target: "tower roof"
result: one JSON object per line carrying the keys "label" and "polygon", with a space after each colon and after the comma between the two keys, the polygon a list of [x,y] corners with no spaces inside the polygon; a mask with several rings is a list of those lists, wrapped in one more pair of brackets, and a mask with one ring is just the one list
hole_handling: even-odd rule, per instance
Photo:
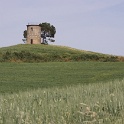
{"label": "tower roof", "polygon": [[29,24],[28,22],[27,27],[30,26],[39,26],[39,23],[34,22],[36,23],[32,22],[30,23]]}
{"label": "tower roof", "polygon": [[30,26],[38,26],[40,25],[34,24],[28,24],[27,27]]}

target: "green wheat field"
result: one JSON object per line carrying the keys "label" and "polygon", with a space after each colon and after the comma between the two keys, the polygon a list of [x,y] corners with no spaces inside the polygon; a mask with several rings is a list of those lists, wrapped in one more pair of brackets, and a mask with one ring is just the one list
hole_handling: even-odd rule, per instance
{"label": "green wheat field", "polygon": [[70,86],[63,88],[46,88],[28,91],[10,94],[8,94],[0,95],[0,123],[3,124],[124,124],[124,96],[123,98],[124,92],[124,80],[120,81],[117,80],[117,81],[105,83],[85,84],[84,85]]}
{"label": "green wheat field", "polygon": [[[22,45],[5,48],[0,48],[0,124],[124,124],[124,66],[123,57],[112,56],[96,53],[77,50],[64,47],[44,46],[39,47],[38,45],[30,46],[26,45],[23,49]],[[56,61],[52,61],[54,55]],[[47,57],[42,59],[45,54]]]}

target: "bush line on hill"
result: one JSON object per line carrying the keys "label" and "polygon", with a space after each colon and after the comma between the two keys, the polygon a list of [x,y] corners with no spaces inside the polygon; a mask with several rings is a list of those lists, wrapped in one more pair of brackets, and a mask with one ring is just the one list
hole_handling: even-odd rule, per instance
{"label": "bush line on hill", "polygon": [[15,52],[7,51],[4,53],[3,52],[0,58],[0,62],[19,62],[17,61],[24,62],[53,62],[51,61],[56,62],[62,62],[79,61],[92,61],[109,62],[117,62],[121,60],[121,57],[120,59],[116,56],[112,56],[92,54],[86,53],[74,54],[66,53],[62,54],[56,53],[47,53],[37,54],[26,51]]}

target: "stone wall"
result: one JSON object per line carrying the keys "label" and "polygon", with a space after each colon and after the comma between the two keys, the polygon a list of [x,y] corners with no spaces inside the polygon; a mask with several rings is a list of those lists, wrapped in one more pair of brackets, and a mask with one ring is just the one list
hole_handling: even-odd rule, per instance
{"label": "stone wall", "polygon": [[26,43],[29,44],[41,44],[41,27],[38,25],[27,25],[27,39]]}

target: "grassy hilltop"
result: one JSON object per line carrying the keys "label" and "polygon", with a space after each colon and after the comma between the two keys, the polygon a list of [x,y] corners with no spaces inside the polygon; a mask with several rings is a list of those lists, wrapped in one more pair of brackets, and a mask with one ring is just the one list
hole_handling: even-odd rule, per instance
{"label": "grassy hilltop", "polygon": [[67,47],[62,46],[48,45],[30,45],[26,44],[24,45],[17,45],[9,47],[0,48],[0,61],[3,62],[61,62],[78,61],[100,61],[104,62],[111,61],[111,62],[124,61],[124,58],[122,57],[115,56],[103,54],[87,51],[80,50]]}

